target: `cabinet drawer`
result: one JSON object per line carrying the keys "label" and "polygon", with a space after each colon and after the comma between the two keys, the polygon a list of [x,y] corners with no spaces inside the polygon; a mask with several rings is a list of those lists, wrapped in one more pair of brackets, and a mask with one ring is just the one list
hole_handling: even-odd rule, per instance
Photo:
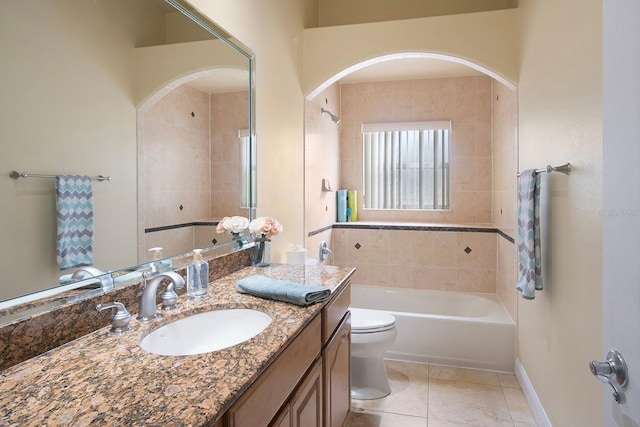
{"label": "cabinet drawer", "polygon": [[350,285],[350,281],[348,281],[340,292],[331,298],[331,299],[322,310],[322,342],[323,346],[328,342],[342,320],[347,312],[351,301]]}
{"label": "cabinet drawer", "polygon": [[277,413],[308,369],[319,355],[321,348],[320,334],[321,330],[321,318],[317,315],[282,353],[260,376],[228,411],[225,416],[225,425],[231,427],[252,427],[267,426]]}

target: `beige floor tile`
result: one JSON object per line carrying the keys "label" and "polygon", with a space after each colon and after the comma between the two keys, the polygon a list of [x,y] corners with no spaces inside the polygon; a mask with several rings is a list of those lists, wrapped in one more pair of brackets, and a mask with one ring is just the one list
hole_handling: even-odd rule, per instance
{"label": "beige floor tile", "polygon": [[503,392],[510,412],[513,420],[518,426],[536,426],[536,424],[532,414],[524,396],[524,395],[520,389],[508,388],[503,388]]}
{"label": "beige floor tile", "polygon": [[470,369],[433,365],[429,365],[429,377],[435,379],[465,382],[480,384],[499,386],[500,383],[496,372]]}
{"label": "beige floor tile", "polygon": [[429,389],[428,365],[423,364],[407,363],[391,361],[386,361],[385,364],[390,382],[392,391],[390,395],[380,399],[368,400],[352,400],[352,407],[362,409],[394,413],[422,417],[427,417],[428,387]]}
{"label": "beige floor tile", "polygon": [[361,410],[351,411],[346,423],[346,427],[427,427],[427,419],[422,417],[418,417],[396,414]]}
{"label": "beige floor tile", "polygon": [[520,386],[515,375],[516,374],[498,372],[497,375],[501,386],[505,388],[515,388],[520,389]]}
{"label": "beige floor tile", "polygon": [[477,427],[477,425],[473,424],[461,423],[445,421],[436,420],[430,419],[428,422],[428,427]]}
{"label": "beige floor tile", "polygon": [[448,381],[431,378],[429,384],[429,405],[428,416],[429,422],[444,421],[473,425],[479,427],[513,426],[513,422],[501,387],[497,386],[454,381]]}

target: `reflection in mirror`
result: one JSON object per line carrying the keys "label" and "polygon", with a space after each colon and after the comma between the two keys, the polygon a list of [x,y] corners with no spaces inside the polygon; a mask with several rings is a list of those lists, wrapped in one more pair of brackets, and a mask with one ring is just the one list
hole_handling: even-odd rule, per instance
{"label": "reflection in mirror", "polygon": [[163,246],[163,256],[170,257],[199,247],[220,246],[210,253],[220,254],[231,251],[227,236],[215,234],[215,219],[228,215],[252,216],[255,157],[244,158],[255,148],[253,134],[252,54],[235,40],[215,37],[223,32],[194,11],[190,19],[185,16],[186,7],[173,1],[181,12],[163,0],[117,0],[90,2],[83,0],[7,0],[0,3],[0,15],[7,17],[0,29],[0,54],[5,60],[1,90],[0,138],[2,146],[0,192],[3,202],[0,249],[0,301],[7,302],[29,294],[46,301],[62,290],[73,299],[101,292],[96,279],[85,278],[76,283],[73,274],[78,268],[60,270],[56,261],[56,204],[55,179],[9,178],[10,171],[44,174],[109,175],[112,181],[92,182],[93,202],[93,266],[103,271],[120,271],[114,281],[115,287],[137,277],[136,266],[151,259],[150,247]]}

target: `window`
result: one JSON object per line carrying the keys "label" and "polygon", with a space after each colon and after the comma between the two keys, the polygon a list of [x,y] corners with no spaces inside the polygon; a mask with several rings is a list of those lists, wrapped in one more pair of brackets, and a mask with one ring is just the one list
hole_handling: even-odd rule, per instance
{"label": "window", "polygon": [[251,143],[251,138],[247,129],[243,129],[238,131],[238,136],[241,146],[241,207],[247,208],[256,206],[256,190],[256,154],[255,143]]}
{"label": "window", "polygon": [[450,144],[450,122],[440,122],[391,123],[385,124],[362,124],[363,149],[364,209],[402,209],[433,210],[450,208],[449,168]]}

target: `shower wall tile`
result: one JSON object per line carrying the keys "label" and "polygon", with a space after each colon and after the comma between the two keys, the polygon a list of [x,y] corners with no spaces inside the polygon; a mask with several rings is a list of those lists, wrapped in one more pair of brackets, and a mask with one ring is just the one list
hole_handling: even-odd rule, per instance
{"label": "shower wall tile", "polygon": [[495,233],[467,231],[463,232],[454,231],[367,229],[338,228],[333,230],[334,264],[341,266],[353,266],[357,268],[354,283],[406,288],[473,292],[486,292],[495,293],[497,277],[496,267],[497,247],[496,238],[505,240]]}
{"label": "shower wall tile", "polygon": [[[492,88],[493,120],[492,124],[493,134],[493,193],[492,222],[503,232],[514,240],[516,236],[517,218],[517,179],[516,174],[518,169],[517,160],[517,92],[510,89],[497,81],[493,81]],[[497,279],[496,286],[498,294],[513,319],[517,319],[517,302],[518,294],[514,287],[517,280],[517,246],[503,238],[497,237]]]}
{"label": "shower wall tile", "polygon": [[384,221],[411,221],[481,223],[490,222],[492,204],[488,203],[486,193],[481,198],[475,193],[492,191],[491,147],[492,89],[492,79],[486,76],[471,76],[467,77],[374,82],[346,84],[340,86],[341,95],[340,110],[342,120],[340,138],[340,187],[358,190],[362,194],[362,153],[361,124],[366,123],[408,121],[451,120],[453,129],[451,171],[452,180],[451,184],[453,205],[450,212],[428,211],[364,211],[360,200],[359,220]]}

